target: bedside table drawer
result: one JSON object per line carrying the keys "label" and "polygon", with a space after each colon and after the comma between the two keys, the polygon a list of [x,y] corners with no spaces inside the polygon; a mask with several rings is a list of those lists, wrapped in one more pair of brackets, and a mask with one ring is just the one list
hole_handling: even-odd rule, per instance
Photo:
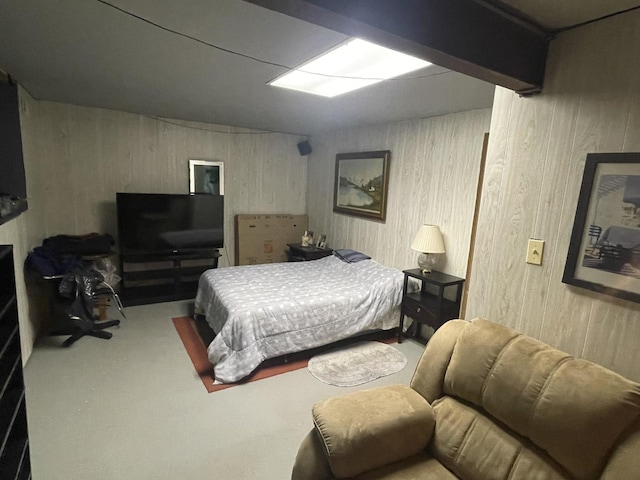
{"label": "bedside table drawer", "polygon": [[288,261],[308,261],[320,259],[329,256],[333,254],[333,250],[328,248],[319,248],[312,246],[302,247],[301,244],[287,244],[289,250],[287,253]]}
{"label": "bedside table drawer", "polygon": [[321,250],[317,251],[310,251],[312,252],[305,253],[304,258],[307,260],[315,260],[319,259],[332,255],[332,250]]}
{"label": "bedside table drawer", "polygon": [[410,317],[417,321],[427,323],[433,323],[436,319],[435,313],[431,311],[427,308],[421,303],[414,299],[410,297],[405,296],[403,300],[402,307],[402,314]]}

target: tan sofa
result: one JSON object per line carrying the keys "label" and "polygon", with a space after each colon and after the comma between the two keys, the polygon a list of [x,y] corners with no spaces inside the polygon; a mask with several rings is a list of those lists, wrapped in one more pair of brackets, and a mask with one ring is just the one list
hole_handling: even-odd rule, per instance
{"label": "tan sofa", "polygon": [[342,478],[373,479],[458,479],[471,480],[640,479],[640,386],[600,366],[571,356],[512,330],[482,319],[469,322],[457,320],[448,322],[435,333],[427,345],[409,387],[396,385],[360,391],[320,402],[313,407],[314,428],[302,442],[293,469],[292,480],[308,480]]}

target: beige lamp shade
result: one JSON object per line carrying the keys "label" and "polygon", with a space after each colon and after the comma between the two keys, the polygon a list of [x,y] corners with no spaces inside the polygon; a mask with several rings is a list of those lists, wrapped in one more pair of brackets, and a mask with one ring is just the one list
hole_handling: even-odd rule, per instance
{"label": "beige lamp shade", "polygon": [[423,253],[445,253],[444,242],[439,227],[435,225],[431,225],[423,224],[420,228],[411,246],[411,249]]}

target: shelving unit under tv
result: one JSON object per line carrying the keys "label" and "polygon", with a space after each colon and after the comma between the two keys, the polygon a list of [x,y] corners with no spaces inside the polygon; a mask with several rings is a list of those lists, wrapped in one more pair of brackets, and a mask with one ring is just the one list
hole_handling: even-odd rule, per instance
{"label": "shelving unit under tv", "polygon": [[205,249],[194,251],[162,254],[157,252],[126,254],[120,254],[120,270],[122,278],[120,289],[120,297],[125,306],[139,305],[189,299],[195,298],[199,277],[204,271],[217,267],[220,254],[218,249]]}

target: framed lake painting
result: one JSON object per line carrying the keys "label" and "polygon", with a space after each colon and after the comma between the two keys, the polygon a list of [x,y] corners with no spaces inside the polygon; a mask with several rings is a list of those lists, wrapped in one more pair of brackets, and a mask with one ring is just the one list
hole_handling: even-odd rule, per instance
{"label": "framed lake painting", "polygon": [[587,155],[584,172],[565,269],[562,282],[631,301],[640,302],[640,153],[604,153]]}
{"label": "framed lake painting", "polygon": [[377,151],[336,154],[336,159],[333,212],[341,213],[385,222],[389,171],[390,151],[385,151]]}

